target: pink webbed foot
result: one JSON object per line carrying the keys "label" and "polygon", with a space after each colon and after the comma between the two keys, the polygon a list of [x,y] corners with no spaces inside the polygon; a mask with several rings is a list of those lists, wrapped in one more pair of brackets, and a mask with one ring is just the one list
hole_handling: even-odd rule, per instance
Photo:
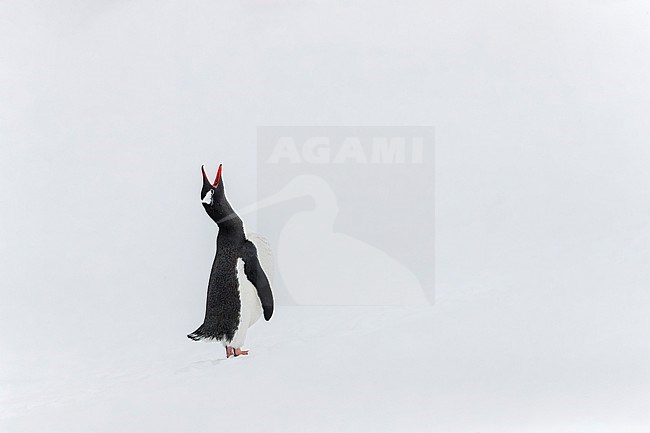
{"label": "pink webbed foot", "polygon": [[236,357],[242,355],[248,355],[248,350],[242,350],[239,348],[235,348],[234,351],[234,356]]}
{"label": "pink webbed foot", "polygon": [[234,355],[234,349],[232,347],[228,346],[226,348],[226,354],[227,358]]}

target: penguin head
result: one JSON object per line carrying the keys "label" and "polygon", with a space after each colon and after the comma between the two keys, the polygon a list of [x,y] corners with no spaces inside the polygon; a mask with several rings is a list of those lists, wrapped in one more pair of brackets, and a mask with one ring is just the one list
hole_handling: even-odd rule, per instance
{"label": "penguin head", "polygon": [[222,171],[222,165],[220,165],[214,182],[212,184],[208,179],[203,166],[201,167],[203,179],[203,185],[201,191],[201,199],[203,207],[211,218],[216,222],[218,222],[231,213],[232,210],[226,199],[223,182],[221,177]]}

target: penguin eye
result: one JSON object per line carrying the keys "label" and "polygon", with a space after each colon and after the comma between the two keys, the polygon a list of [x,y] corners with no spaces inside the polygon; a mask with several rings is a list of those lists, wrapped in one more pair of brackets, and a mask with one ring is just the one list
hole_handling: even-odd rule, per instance
{"label": "penguin eye", "polygon": [[213,204],[213,198],[214,190],[209,190],[203,198],[202,201],[204,204],[211,205]]}

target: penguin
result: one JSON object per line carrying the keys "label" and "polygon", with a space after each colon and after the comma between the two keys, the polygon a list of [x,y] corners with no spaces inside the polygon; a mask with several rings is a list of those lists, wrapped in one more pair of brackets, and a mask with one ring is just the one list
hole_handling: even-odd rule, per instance
{"label": "penguin", "polygon": [[[248,350],[242,350],[248,328],[263,315],[266,321],[270,321],[274,308],[273,293],[267,276],[258,256],[258,247],[246,236],[242,221],[232,208],[225,195],[224,184],[222,176],[222,165],[220,165],[214,182],[210,183],[202,165],[203,184],[201,191],[201,202],[207,214],[218,226],[216,253],[210,274],[208,285],[205,317],[202,325],[186,337],[195,340],[216,340],[222,343],[226,351],[226,357],[248,355]],[[263,239],[256,238],[265,266],[270,258],[270,249]]]}

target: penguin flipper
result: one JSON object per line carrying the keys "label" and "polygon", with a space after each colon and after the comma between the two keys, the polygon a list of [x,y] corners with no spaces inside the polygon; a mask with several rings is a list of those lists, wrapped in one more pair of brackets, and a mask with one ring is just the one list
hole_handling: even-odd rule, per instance
{"label": "penguin flipper", "polygon": [[262,305],[264,317],[266,321],[270,320],[274,309],[274,302],[270,284],[257,256],[257,250],[254,244],[248,239],[242,248],[242,259],[244,262],[244,272],[248,280],[255,286],[257,293]]}

